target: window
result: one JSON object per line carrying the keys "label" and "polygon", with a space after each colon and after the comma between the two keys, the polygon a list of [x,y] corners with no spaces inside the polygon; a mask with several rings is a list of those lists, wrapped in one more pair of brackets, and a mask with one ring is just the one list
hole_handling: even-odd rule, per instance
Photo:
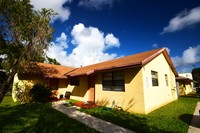
{"label": "window", "polygon": [[151,71],[152,79],[152,86],[158,86],[158,73],[155,71]]}
{"label": "window", "polygon": [[113,72],[103,73],[102,79],[103,89],[103,90],[108,91],[124,91],[124,72],[120,71],[116,71],[118,72]]}
{"label": "window", "polygon": [[168,76],[169,75],[165,74],[165,78],[166,86],[168,86]]}
{"label": "window", "polygon": [[71,77],[70,80],[70,85],[79,86],[79,78],[77,77]]}

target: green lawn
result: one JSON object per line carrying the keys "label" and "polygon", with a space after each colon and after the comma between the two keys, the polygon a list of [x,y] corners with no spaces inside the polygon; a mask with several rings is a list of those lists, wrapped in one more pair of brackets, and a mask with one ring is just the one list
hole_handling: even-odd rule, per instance
{"label": "green lawn", "polygon": [[111,122],[123,127],[125,127],[131,130],[135,131],[139,133],[160,133],[169,132],[186,133],[190,122],[192,118],[192,115],[196,106],[197,101],[200,101],[200,98],[182,97],[180,99],[167,105],[148,114],[149,115],[144,115],[132,114],[120,111],[114,110],[108,110],[104,107],[99,107],[91,109],[81,109],[81,111],[85,112],[92,115]]}
{"label": "green lawn", "polygon": [[62,113],[52,108],[50,103],[44,104],[25,104],[21,105],[17,103],[12,102],[11,96],[6,96],[0,105],[0,132],[3,133],[55,133],[82,132],[97,132],[96,130],[92,129],[81,123],[75,120],[68,117]]}

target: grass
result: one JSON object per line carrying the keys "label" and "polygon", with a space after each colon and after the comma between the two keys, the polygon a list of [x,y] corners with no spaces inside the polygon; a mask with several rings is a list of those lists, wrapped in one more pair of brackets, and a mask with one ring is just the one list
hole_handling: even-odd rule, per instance
{"label": "grass", "polygon": [[96,130],[92,129],[85,125],[75,120],[68,117],[62,113],[56,110],[51,107],[51,103],[42,104],[37,103],[31,104],[24,104],[22,105],[18,103],[14,103],[12,100],[11,96],[5,96],[4,100],[0,104],[0,132],[3,133],[52,133],[56,133],[71,132],[69,133],[78,132],[97,132]]}
{"label": "grass", "polygon": [[70,107],[68,106],[72,106],[77,102],[79,101],[77,100],[71,99],[67,99],[69,100],[66,100],[65,106]]}
{"label": "grass", "polygon": [[152,112],[147,115],[131,114],[126,112],[114,110],[109,110],[104,107],[99,107],[91,109],[81,109],[81,111],[85,112],[94,116],[105,120],[115,124],[129,129],[135,131],[139,133],[161,133],[159,132],[165,133],[169,132],[186,133],[189,125],[193,116],[193,113],[196,106],[196,103],[200,100],[199,98],[185,97],[181,97],[180,99],[171,103]]}

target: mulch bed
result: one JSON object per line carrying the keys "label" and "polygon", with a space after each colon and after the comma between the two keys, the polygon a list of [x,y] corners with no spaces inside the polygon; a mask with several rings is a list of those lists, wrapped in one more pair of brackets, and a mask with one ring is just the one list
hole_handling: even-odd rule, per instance
{"label": "mulch bed", "polygon": [[[79,101],[78,102],[74,102],[73,104],[78,107],[83,108],[93,108],[97,107],[97,105],[91,102],[87,102]],[[55,102],[63,100],[69,100],[66,98],[62,98],[58,99],[57,97],[51,97],[51,102]]]}
{"label": "mulch bed", "polygon": [[74,105],[77,106],[81,108],[94,108],[98,106],[93,103],[89,102],[86,103],[81,101],[79,102],[75,102]]}

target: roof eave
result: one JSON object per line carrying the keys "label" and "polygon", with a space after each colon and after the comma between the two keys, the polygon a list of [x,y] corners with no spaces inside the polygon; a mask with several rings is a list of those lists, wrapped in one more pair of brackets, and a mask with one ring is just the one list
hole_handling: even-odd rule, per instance
{"label": "roof eave", "polygon": [[141,67],[142,65],[142,63],[140,62],[136,62],[138,63],[130,64],[122,65],[107,67],[99,69],[94,69],[90,71],[84,73],[76,74],[71,74],[70,76],[70,74],[67,76],[73,77],[77,76],[90,75],[96,72],[108,70],[115,69],[125,68],[130,67]]}

